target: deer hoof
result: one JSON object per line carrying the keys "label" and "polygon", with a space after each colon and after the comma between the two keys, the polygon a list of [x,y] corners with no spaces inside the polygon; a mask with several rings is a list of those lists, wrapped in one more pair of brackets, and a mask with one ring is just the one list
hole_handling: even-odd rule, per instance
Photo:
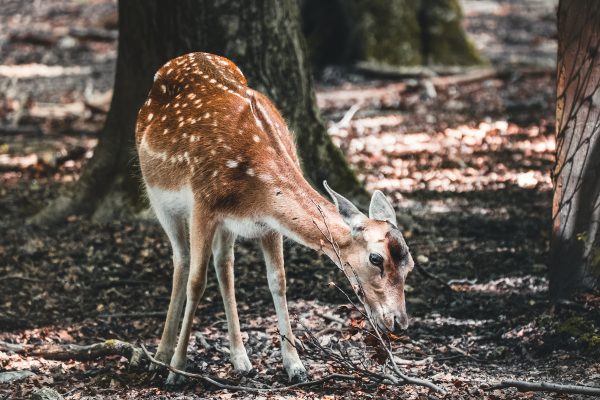
{"label": "deer hoof", "polygon": [[165,385],[168,390],[172,390],[183,384],[185,381],[185,377],[181,375],[176,374],[172,372],[170,372],[166,380],[166,381]]}
{"label": "deer hoof", "polygon": [[244,354],[236,356],[231,356],[231,361],[234,367],[234,370],[239,373],[249,373],[253,368],[251,363],[247,355],[248,354]]}
{"label": "deer hoof", "polygon": [[307,382],[308,380],[308,375],[305,369],[301,368],[303,369],[295,369],[289,372],[290,382],[293,384]]}

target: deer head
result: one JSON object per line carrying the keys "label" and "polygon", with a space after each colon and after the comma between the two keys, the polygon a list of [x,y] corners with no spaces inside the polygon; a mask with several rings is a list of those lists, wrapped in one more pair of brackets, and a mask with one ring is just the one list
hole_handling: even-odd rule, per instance
{"label": "deer head", "polygon": [[409,324],[405,304],[404,287],[407,274],[414,268],[414,262],[403,237],[397,226],[396,214],[391,204],[381,191],[375,191],[371,200],[368,217],[361,212],[347,199],[333,190],[324,181],[324,186],[332,198],[338,211],[344,222],[350,227],[352,239],[341,251],[343,268],[355,289],[363,298],[367,310],[379,327],[393,331],[395,326],[405,330]]}

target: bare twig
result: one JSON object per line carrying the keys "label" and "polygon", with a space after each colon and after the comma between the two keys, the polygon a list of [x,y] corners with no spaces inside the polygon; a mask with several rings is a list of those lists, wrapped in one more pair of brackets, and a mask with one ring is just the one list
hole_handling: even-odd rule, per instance
{"label": "bare twig", "polygon": [[[386,353],[390,362],[392,369],[397,377],[386,375],[385,378],[395,384],[411,384],[426,387],[439,393],[445,393],[444,389],[427,380],[410,377],[403,373],[399,368],[394,358],[389,341],[386,341],[377,324],[373,319],[371,314],[363,299],[364,294],[359,277],[353,267],[349,264],[343,262],[339,246],[336,242],[330,229],[327,223],[325,215],[320,205],[313,201],[319,212],[323,221],[325,227],[325,231],[313,220],[314,225],[318,228],[325,240],[331,247],[336,257],[338,266],[350,282],[356,282],[358,287],[353,287],[357,295],[357,298],[365,312],[362,312],[344,291],[334,284],[346,297],[355,308],[361,312],[361,313],[369,323],[377,340]],[[354,275],[352,280],[344,266],[348,266]]]}
{"label": "bare twig", "polygon": [[13,275],[8,275],[0,277],[0,281],[5,280],[20,280],[37,283],[51,283],[51,281],[38,279],[15,274],[11,274]]}
{"label": "bare twig", "polygon": [[566,385],[548,382],[529,382],[513,380],[504,380],[497,384],[492,385],[485,390],[490,390],[514,387],[521,391],[539,391],[574,394],[579,394],[593,396],[600,396],[600,387],[594,387],[578,385]]}
{"label": "bare twig", "polygon": [[286,391],[308,386],[317,385],[332,380],[346,380],[357,381],[361,378],[352,375],[340,374],[335,373],[326,375],[319,379],[290,385],[277,388],[259,388],[237,385],[233,385],[219,381],[218,378],[200,374],[183,371],[173,367],[165,363],[155,359],[142,344],[141,348],[147,358],[153,363],[166,368],[173,373],[183,376],[200,380],[213,385],[221,389],[258,393],[279,392]]}
{"label": "bare twig", "polygon": [[100,318],[134,318],[132,319],[139,318],[153,318],[151,317],[160,318],[166,316],[166,312],[162,311],[146,311],[144,312],[118,313],[108,314],[101,314],[97,316]]}
{"label": "bare twig", "polygon": [[316,314],[326,320],[344,325],[345,322],[340,318],[334,315],[322,313],[317,312]]}

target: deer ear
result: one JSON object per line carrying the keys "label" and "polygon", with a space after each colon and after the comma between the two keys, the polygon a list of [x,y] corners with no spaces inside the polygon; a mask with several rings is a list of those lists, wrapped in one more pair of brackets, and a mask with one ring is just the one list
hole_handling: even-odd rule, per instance
{"label": "deer ear", "polygon": [[331,197],[336,207],[338,212],[342,217],[344,221],[349,227],[354,228],[359,226],[362,221],[367,217],[360,211],[347,199],[330,188],[326,181],[324,181],[323,185]]}
{"label": "deer ear", "polygon": [[393,207],[385,195],[380,191],[376,190],[373,194],[369,208],[369,218],[377,220],[387,221],[397,226],[396,214]]}

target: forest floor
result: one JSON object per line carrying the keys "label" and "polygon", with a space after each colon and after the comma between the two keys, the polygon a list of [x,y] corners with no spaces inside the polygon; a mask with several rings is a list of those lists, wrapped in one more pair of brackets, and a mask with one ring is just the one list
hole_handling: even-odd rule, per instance
{"label": "forest floor", "polygon": [[[554,157],[554,71],[548,60],[555,50],[554,6],[548,2],[486,1],[464,0],[467,27],[476,44],[495,66],[448,76],[422,76],[386,79],[354,70],[328,69],[320,77],[317,98],[331,133],[370,190],[381,189],[393,199],[404,218],[402,228],[413,255],[421,267],[410,274],[406,288],[411,327],[395,341],[394,350],[407,374],[431,380],[448,391],[448,399],[584,398],[579,396],[487,388],[503,379],[600,385],[600,294],[588,293],[553,307],[548,300],[547,257],[552,196],[550,174]],[[169,299],[171,269],[170,250],[161,227],[151,219],[135,218],[99,223],[73,216],[63,227],[33,229],[23,222],[52,199],[62,187],[74,181],[93,152],[109,98],[116,54],[115,5],[108,0],[34,2],[6,0],[0,11],[0,91],[0,349],[0,371],[29,370],[33,375],[12,383],[0,383],[0,398],[27,398],[40,387],[53,387],[67,399],[208,398],[439,398],[426,389],[413,386],[395,387],[348,382],[330,383],[265,396],[223,390],[192,380],[173,392],[164,387],[165,373],[130,367],[127,358],[116,355],[89,361],[58,361],[6,350],[7,345],[92,344],[113,338],[146,345],[155,350]],[[213,275],[197,313],[188,354],[188,369],[251,386],[284,386],[288,380],[281,363],[275,317],[257,244],[243,241],[236,248],[236,287],[243,335],[256,376],[235,376],[229,363],[225,316]],[[306,329],[314,333],[323,346],[341,342],[375,371],[379,368],[375,351],[366,344],[355,313],[348,311],[347,299],[327,283],[344,281],[332,263],[291,242],[285,242],[289,305],[298,339],[306,341]],[[300,353],[313,379],[340,368],[330,361]]]}

